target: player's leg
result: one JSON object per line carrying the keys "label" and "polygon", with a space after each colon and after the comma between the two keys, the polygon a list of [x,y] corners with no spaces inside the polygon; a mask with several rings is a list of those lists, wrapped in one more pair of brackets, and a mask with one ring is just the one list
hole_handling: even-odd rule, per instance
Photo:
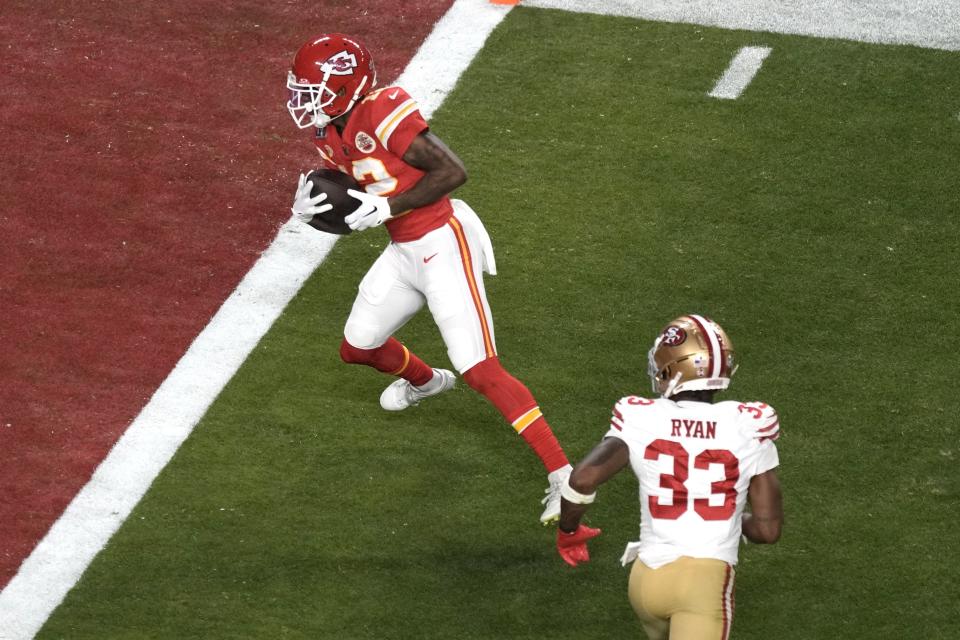
{"label": "player's leg", "polygon": [[655,571],[638,559],[633,562],[628,585],[628,598],[649,640],[666,640],[669,636],[672,640],[670,617],[673,609],[673,591],[668,568],[663,566]]}
{"label": "player's leg", "polygon": [[541,460],[548,473],[562,469],[569,464],[563,450],[542,413],[536,400],[527,387],[503,368],[498,357],[493,356],[471,367],[463,373],[464,380],[469,386],[488,399],[514,428]]}
{"label": "player's leg", "polygon": [[533,396],[526,386],[502,368],[498,357],[494,356],[471,367],[462,374],[466,383],[494,405],[540,459],[548,474],[548,486],[541,502],[545,507],[539,519],[544,525],[559,519],[562,487],[573,470],[564,452]]}
{"label": "player's leg", "polygon": [[733,620],[735,571],[733,567],[720,560],[701,558],[682,558],[677,561],[676,586],[677,592],[682,595],[671,618],[670,640],[696,640],[704,638],[715,638],[719,640],[727,640]]}
{"label": "player's leg", "polygon": [[452,386],[453,374],[444,370],[434,370],[393,337],[393,333],[409,320],[423,306],[424,297],[406,281],[402,272],[402,261],[392,244],[374,263],[361,282],[359,292],[345,326],[340,352],[343,361],[350,364],[363,364],[399,378],[401,382],[427,397]]}
{"label": "player's leg", "polygon": [[426,294],[428,304],[447,347],[450,360],[469,386],[485,396],[514,428],[541,460],[548,473],[546,507],[540,519],[545,523],[559,518],[560,488],[569,475],[571,468],[561,447],[530,391],[502,367],[496,352],[492,317],[482,278],[482,250],[477,218],[471,219],[462,223],[456,217],[445,227],[430,234],[417,250],[431,257],[429,263],[421,265],[418,287]]}

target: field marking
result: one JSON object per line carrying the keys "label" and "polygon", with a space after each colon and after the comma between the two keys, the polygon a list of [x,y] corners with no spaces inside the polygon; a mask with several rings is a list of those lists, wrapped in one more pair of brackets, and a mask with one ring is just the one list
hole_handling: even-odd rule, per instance
{"label": "field marking", "polygon": [[192,344],[90,478],[0,594],[0,639],[32,638],[78,580],[98,552],[114,534],[232,376],[334,244],[335,236],[319,234],[292,220],[287,222],[270,245]]}
{"label": "field marking", "polygon": [[558,9],[574,12],[630,17],[663,22],[684,23],[738,30],[759,31],[850,40],[882,44],[904,44],[937,49],[960,50],[960,2],[947,2],[943,0],[913,0],[909,2],[884,0],[748,0],[643,0],[522,0],[522,6]]}
{"label": "field marking", "polygon": [[395,83],[404,87],[410,95],[415,97],[422,113],[429,120],[453,89],[460,77],[482,48],[490,34],[512,9],[511,5],[495,5],[483,0],[456,0],[446,14],[439,20],[430,34]]}
{"label": "field marking", "polygon": [[764,61],[771,51],[770,47],[761,47],[749,46],[741,48],[731,61],[724,73],[708,95],[715,98],[732,100],[737,99],[751,82],[761,67]]}
{"label": "field marking", "polygon": [[[84,486],[0,594],[0,637],[4,640],[31,640],[128,516],[228,382],[316,268],[322,263],[337,239],[290,220],[280,230],[274,240],[200,334]],[[493,30],[513,7],[476,0],[457,0],[439,21],[398,80],[413,96],[423,96],[420,109],[428,119],[442,103]]]}
{"label": "field marking", "polygon": [[[137,503],[243,361],[313,270],[321,263],[336,240],[288,223],[196,340],[91,478],[0,594],[0,639],[19,640],[33,637]],[[797,3],[784,0],[645,0],[524,0],[523,5],[729,28],[855,40],[887,44],[911,44],[929,48],[960,50],[960,3],[945,3],[940,0],[917,0],[907,9],[888,0],[853,0],[843,3],[824,0]],[[420,99],[423,113],[428,119],[442,103],[462,71],[442,73],[463,63],[464,69],[511,7],[477,0],[457,0],[397,81]],[[454,43],[453,51],[472,50],[466,62],[443,48]]]}

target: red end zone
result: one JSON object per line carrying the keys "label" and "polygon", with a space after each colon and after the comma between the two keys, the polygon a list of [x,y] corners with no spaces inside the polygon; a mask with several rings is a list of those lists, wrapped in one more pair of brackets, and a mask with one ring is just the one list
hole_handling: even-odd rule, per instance
{"label": "red end zone", "polygon": [[112,3],[6,3],[0,33],[6,46],[0,83],[0,197],[0,466],[0,588],[5,585],[176,363],[184,351],[265,248],[286,218],[298,171],[316,163],[310,146],[285,112],[285,72],[293,53],[305,39],[321,31],[346,31],[366,41],[377,63],[381,86],[396,77],[452,0],[405,2],[401,9],[385,0],[363,4],[363,14],[333,2],[264,5],[253,1],[200,4],[176,0],[161,5]]}

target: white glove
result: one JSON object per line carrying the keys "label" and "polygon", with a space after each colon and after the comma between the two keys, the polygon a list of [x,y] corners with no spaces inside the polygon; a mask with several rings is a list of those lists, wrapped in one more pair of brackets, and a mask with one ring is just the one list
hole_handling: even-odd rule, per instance
{"label": "white glove", "polygon": [[291,209],[292,214],[304,223],[309,223],[314,215],[326,212],[334,207],[330,204],[319,204],[328,198],[326,193],[321,193],[317,196],[311,197],[312,182],[307,181],[307,174],[300,173],[298,185],[293,205]]}
{"label": "white glove", "polygon": [[374,195],[348,188],[347,194],[361,201],[361,205],[353,212],[343,219],[352,230],[361,230],[380,225],[392,216],[388,198]]}

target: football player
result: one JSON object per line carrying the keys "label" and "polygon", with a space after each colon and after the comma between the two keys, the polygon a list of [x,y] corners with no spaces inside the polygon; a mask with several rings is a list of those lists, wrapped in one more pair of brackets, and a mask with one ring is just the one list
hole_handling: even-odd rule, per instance
{"label": "football player", "polygon": [[628,396],[615,403],[609,430],[603,439],[576,467],[562,489],[562,513],[558,524],[557,547],[562,558],[572,566],[589,559],[587,541],[601,532],[580,523],[588,504],[593,503],[597,488],[629,464],[640,483],[640,541],[627,545],[622,564],[633,562],[628,589],[629,599],[650,640],[675,640],[728,637],[733,616],[735,568],[741,535],[754,543],[774,543],[779,539],[783,520],[781,489],[776,472],[779,457],[774,442],[779,437],[779,420],[775,409],[762,402],[713,401],[716,392],[727,388],[736,367],[734,347],[722,327],[701,315],[686,315],[673,320],[658,336],[648,354],[648,370],[657,399]]}
{"label": "football player", "polygon": [[[529,389],[505,370],[498,359],[491,310],[485,294],[483,273],[496,274],[492,244],[481,220],[467,204],[448,195],[468,178],[463,163],[429,127],[413,98],[399,85],[376,89],[376,71],[368,49],[356,39],[339,33],[318,35],[300,48],[287,75],[288,110],[299,128],[311,130],[322,168],[338,170],[353,177],[364,189],[348,191],[363,203],[344,220],[355,232],[384,224],[392,241],[364,276],[345,327],[339,354],[345,363],[366,365],[398,378],[383,391],[379,401],[384,410],[398,411],[453,388],[456,376],[449,370],[430,367],[392,335],[426,304],[447,347],[448,357],[465,382],[493,404],[542,461],[549,476],[541,522],[546,524],[560,517],[560,490],[572,468]],[[304,222],[329,207],[322,193],[311,198],[311,183],[301,174],[291,211]]]}

